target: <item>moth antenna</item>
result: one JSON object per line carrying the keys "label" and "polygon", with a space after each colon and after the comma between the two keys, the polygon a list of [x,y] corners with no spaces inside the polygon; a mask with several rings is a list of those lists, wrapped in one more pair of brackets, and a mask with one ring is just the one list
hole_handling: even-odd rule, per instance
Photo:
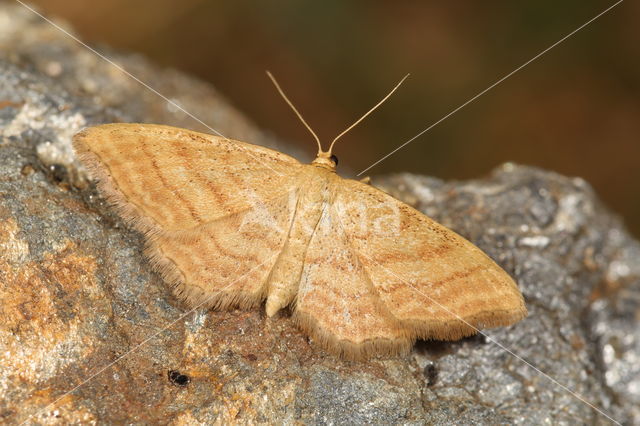
{"label": "moth antenna", "polygon": [[407,74],[404,78],[402,78],[398,84],[380,101],[372,108],[367,112],[359,119],[345,130],[336,137],[332,142],[327,153],[331,154],[333,147],[337,140],[352,129],[370,114],[375,110],[390,97],[409,76],[411,74]]}
{"label": "moth antenna", "polygon": [[267,70],[266,73],[271,80],[282,97],[295,113],[300,120],[314,137],[317,143],[319,149],[318,153],[322,153],[322,149],[320,141],[318,137],[312,129],[304,119],[300,112],[298,111],[292,103],[287,97],[283,91],[273,75]]}

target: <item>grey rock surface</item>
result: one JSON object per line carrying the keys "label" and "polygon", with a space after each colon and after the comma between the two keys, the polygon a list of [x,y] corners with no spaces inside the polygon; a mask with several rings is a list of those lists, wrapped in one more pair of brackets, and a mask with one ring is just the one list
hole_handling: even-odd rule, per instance
{"label": "grey rock surface", "polygon": [[[264,423],[361,424],[606,424],[611,421],[576,397],[575,393],[621,423],[640,425],[640,244],[629,236],[618,219],[606,210],[583,180],[508,163],[481,180],[448,183],[432,178],[405,174],[376,178],[374,183],[473,241],[514,276],[525,296],[530,315],[520,323],[457,342],[419,342],[409,356],[358,363],[338,360],[319,349],[294,327],[285,315],[268,320],[261,311],[189,312],[173,296],[142,256],[142,236],[128,229],[95,192],[70,149],[70,136],[85,125],[117,121],[146,121],[206,130],[186,115],[21,7],[0,3],[0,370],[0,421],[6,423],[60,424],[73,423]],[[138,56],[108,53],[129,71],[227,136],[270,146],[279,145],[226,103],[212,87],[176,72],[157,69]]]}

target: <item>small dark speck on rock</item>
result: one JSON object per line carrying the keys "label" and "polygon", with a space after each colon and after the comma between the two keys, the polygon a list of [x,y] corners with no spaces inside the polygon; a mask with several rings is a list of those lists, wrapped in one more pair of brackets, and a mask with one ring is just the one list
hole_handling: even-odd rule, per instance
{"label": "small dark speck on rock", "polygon": [[190,377],[175,370],[169,370],[168,373],[168,378],[171,383],[177,386],[183,387],[188,385],[190,382]]}
{"label": "small dark speck on rock", "polygon": [[65,166],[56,164],[49,167],[49,171],[50,175],[54,182],[58,183],[62,182],[66,182],[68,179],[68,173],[66,168]]}
{"label": "small dark speck on rock", "polygon": [[436,368],[435,364],[428,364],[424,369],[423,373],[427,381],[427,386],[432,386],[436,383],[438,374],[437,368]]}

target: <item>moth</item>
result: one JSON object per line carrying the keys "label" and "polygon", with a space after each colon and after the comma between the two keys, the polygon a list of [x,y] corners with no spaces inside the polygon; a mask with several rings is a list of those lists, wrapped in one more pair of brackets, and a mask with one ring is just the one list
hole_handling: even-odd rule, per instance
{"label": "moth", "polygon": [[[337,158],[331,153],[336,139],[325,152],[316,136],[319,152],[311,164],[303,164],[288,155],[261,146],[169,126],[149,124],[107,124],[85,129],[74,136],[73,146],[91,176],[98,180],[98,190],[110,201],[125,220],[146,236],[146,255],[165,280],[175,288],[176,295],[191,307],[251,309],[264,304],[269,318],[288,306],[298,326],[324,349],[348,359],[364,359],[378,355],[394,355],[408,352],[416,339],[458,340],[483,328],[512,325],[527,315],[522,295],[509,275],[472,243],[404,203],[364,182],[341,178],[336,172]],[[309,130],[312,131],[275,82],[277,88]]]}

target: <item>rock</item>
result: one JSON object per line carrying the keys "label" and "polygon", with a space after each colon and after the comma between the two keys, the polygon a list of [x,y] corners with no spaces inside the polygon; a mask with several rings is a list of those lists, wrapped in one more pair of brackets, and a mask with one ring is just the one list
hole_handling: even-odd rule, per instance
{"label": "rock", "polygon": [[[358,363],[341,361],[320,350],[293,326],[286,314],[268,320],[262,311],[191,312],[178,302],[142,256],[142,236],[128,229],[95,192],[70,149],[70,136],[85,125],[117,121],[146,121],[205,130],[185,114],[18,5],[0,5],[0,219],[0,419],[6,423],[228,423],[373,423],[494,424],[499,423],[552,424],[605,423],[609,420],[570,392],[574,392],[619,422],[640,423],[640,244],[629,236],[618,219],[606,210],[584,181],[509,163],[481,180],[448,183],[428,177],[402,174],[374,179],[374,183],[472,240],[512,274],[525,294],[530,316],[518,324],[457,342],[419,342],[409,356]],[[126,69],[215,128],[235,138],[276,147],[278,142],[251,124],[207,84],[173,71],[159,70],[140,57],[103,50]],[[548,374],[555,382],[526,363]]]}

